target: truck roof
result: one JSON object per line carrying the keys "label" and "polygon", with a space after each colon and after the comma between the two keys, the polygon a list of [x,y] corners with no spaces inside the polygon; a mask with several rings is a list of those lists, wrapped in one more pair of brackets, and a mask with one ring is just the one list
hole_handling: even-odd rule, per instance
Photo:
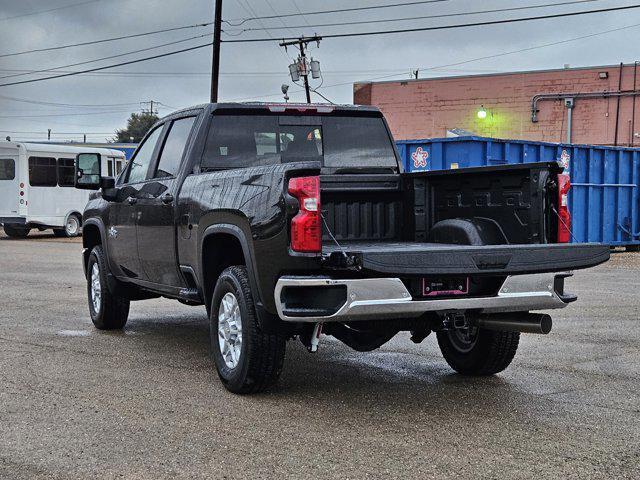
{"label": "truck roof", "polygon": [[356,113],[360,112],[364,114],[381,114],[380,110],[376,107],[368,105],[337,104],[321,103],[314,103],[310,104],[304,103],[261,102],[260,102],[224,102],[220,103],[212,103],[196,105],[178,110],[160,119],[162,121],[175,115],[197,110],[207,109],[211,112],[218,110],[223,110],[227,111],[232,110],[264,110],[265,112],[280,113],[300,113],[315,112],[319,114],[344,113]]}

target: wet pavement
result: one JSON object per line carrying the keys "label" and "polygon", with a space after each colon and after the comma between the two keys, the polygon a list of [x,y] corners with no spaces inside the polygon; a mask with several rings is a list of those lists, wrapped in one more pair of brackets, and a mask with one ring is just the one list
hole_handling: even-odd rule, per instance
{"label": "wet pavement", "polygon": [[98,332],[90,324],[80,257],[81,243],[42,234],[26,240],[0,239],[0,478],[353,478],[536,478],[640,478],[640,275],[640,253],[617,253],[608,264],[578,274],[568,281],[568,290],[579,294],[579,301],[554,315],[554,330],[547,336],[523,335],[514,363],[501,375],[473,380],[453,373],[442,359],[433,336],[415,346],[404,333],[374,353],[358,353],[324,336],[318,354],[311,355],[297,342],[289,342],[284,372],[278,385],[266,394],[238,397],[223,390],[208,356],[208,327],[204,307],[190,307],[165,299],[134,302],[124,332]]}

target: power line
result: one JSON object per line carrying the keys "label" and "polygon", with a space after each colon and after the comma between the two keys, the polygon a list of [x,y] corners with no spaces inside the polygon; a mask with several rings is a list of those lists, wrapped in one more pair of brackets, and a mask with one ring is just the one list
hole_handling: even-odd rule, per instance
{"label": "power line", "polygon": [[[633,28],[640,27],[640,23],[626,26],[594,33],[588,34],[559,41],[552,42],[535,46],[523,48],[506,52],[478,57],[471,59],[434,67],[420,68],[417,70],[421,71],[438,69],[462,65],[482,60],[491,59],[523,52],[559,45],[606,34]],[[382,76],[377,79],[383,78]]]}
{"label": "power line", "polygon": [[231,23],[230,21],[224,20],[222,21],[232,26],[239,26],[248,21],[292,17],[310,15],[328,14],[378,9],[384,9],[388,8],[409,6],[422,4],[439,3],[448,1],[450,0],[422,0],[420,1],[416,1],[383,5],[360,7],[355,7],[339,9],[328,10],[308,12],[302,12],[279,15],[262,16],[258,16],[253,12],[254,16],[250,18],[240,19],[240,23]]}
{"label": "power line", "polygon": [[[103,71],[84,74],[90,76],[134,77],[181,77],[204,76],[209,77],[212,72],[190,72],[178,71],[150,72],[136,71],[132,72],[108,71]],[[264,77],[282,77],[286,75],[281,71],[232,71],[230,72],[221,72],[220,76],[236,77],[241,76]],[[398,69],[390,68],[385,69],[361,70],[331,70],[323,71],[323,75],[332,76],[339,76],[359,74],[386,73],[398,72]],[[63,73],[80,73],[76,70],[56,70],[56,72]],[[483,69],[477,70],[473,72],[495,73],[496,70]],[[0,69],[0,72],[23,72],[30,73],[26,70],[4,70]],[[457,70],[467,72],[470,70]],[[403,72],[407,69],[402,69]]]}
{"label": "power line", "polygon": [[27,13],[6,17],[0,18],[0,21],[10,20],[14,19],[46,13],[69,8],[83,5],[91,3],[96,3],[101,0],[89,0],[82,2],[53,8],[45,10]]}
{"label": "power line", "polygon": [[[482,56],[447,64],[430,67],[422,67],[418,69],[419,71],[434,70],[461,65],[483,60],[490,59],[543,48],[549,47],[607,34],[632,28],[640,27],[640,23],[616,28],[575,37],[553,42],[495,54]],[[280,96],[280,93],[257,96],[231,99],[230,101],[239,101],[252,100],[258,98],[267,98]],[[405,72],[375,77],[360,82],[364,83],[400,75],[406,74],[406,70]],[[354,81],[331,84],[322,88],[331,88],[339,86],[353,85]],[[297,90],[290,93],[301,93],[305,90]],[[510,72],[501,72],[505,74]]]}
{"label": "power line", "polygon": [[282,18],[282,17],[275,9],[270,1],[271,0],[265,0],[265,1],[271,10],[277,17],[280,22],[283,26],[282,28],[286,29],[289,31],[291,35],[295,35],[295,32],[289,27],[287,25]]}
{"label": "power line", "polygon": [[4,95],[0,95],[0,98],[21,103],[25,103],[38,105],[55,107],[74,108],[78,107],[97,108],[109,108],[113,107],[124,106],[139,105],[139,102],[135,102],[114,104],[75,104],[61,103],[33,100],[9,96]]}
{"label": "power line", "polygon": [[297,3],[296,0],[291,0],[291,1],[293,4],[298,13],[301,15],[303,20],[307,26],[307,27],[311,27],[310,23],[302,12]]}
{"label": "power line", "polygon": [[210,42],[205,44],[174,51],[143,58],[100,67],[97,67],[72,73],[68,73],[46,77],[36,79],[24,80],[0,84],[0,87],[14,85],[24,84],[72,76],[78,75],[91,72],[99,71],[111,68],[133,64],[183,53],[194,50],[211,46],[214,43]]}
{"label": "power line", "polygon": [[61,135],[85,135],[89,136],[102,135],[110,135],[115,132],[56,132],[38,131],[18,131],[4,130],[0,130],[1,133],[20,134],[40,134]]}
{"label": "power line", "polygon": [[212,21],[211,22],[203,23],[170,28],[135,34],[120,36],[97,40],[90,41],[44,48],[28,50],[24,51],[5,54],[0,54],[0,58],[8,57],[39,52],[51,51],[81,46],[91,45],[96,44],[115,41],[125,39],[135,38],[162,33],[187,29],[205,27],[211,25]]}
{"label": "power line", "polygon": [[98,115],[118,114],[125,113],[131,113],[130,110],[115,110],[111,111],[86,112],[66,113],[43,114],[29,115],[0,115],[0,119],[13,118],[35,118],[54,117],[75,116]]}
{"label": "power line", "polygon": [[[480,22],[472,24],[432,27],[417,29],[376,32],[367,32],[351,34],[329,35],[329,37],[333,37],[392,33],[397,33],[407,31],[413,31],[432,30],[448,28],[458,28],[466,26],[486,25],[491,24],[516,22],[568,16],[602,12],[607,11],[622,10],[640,7],[640,5],[617,7],[588,11],[549,15],[544,16],[505,20],[498,20],[487,22]],[[210,43],[202,45],[158,55],[107,66],[84,70],[55,76],[9,83],[10,84],[0,84],[2,86],[34,82],[99,71],[167,56],[210,46]],[[628,26],[566,40],[529,48],[478,58],[480,59],[493,58],[500,56],[568,42],[634,27],[635,25]],[[39,102],[20,99],[0,95],[0,98],[5,98],[17,101],[46,105],[66,105],[64,104],[54,104],[51,102]],[[435,68],[442,68],[478,60],[479,59],[473,59],[468,61],[461,62]],[[241,41],[266,41],[271,39],[249,39]],[[399,74],[395,74],[373,79],[392,77]],[[325,88],[341,85],[339,84],[325,86]]]}
{"label": "power line", "polygon": [[[384,19],[367,20],[343,22],[325,23],[312,24],[291,26],[285,28],[290,29],[325,27],[372,24],[409,21],[429,19],[455,17],[493,13],[498,13],[551,7],[596,2],[602,0],[573,0],[557,3],[551,3],[535,5],[483,10],[467,12],[428,15],[424,16],[415,16],[398,18]],[[255,27],[242,29],[240,33],[252,31],[280,30],[284,27],[273,26],[271,27],[261,28]]]}
{"label": "power line", "polygon": [[[550,19],[583,15],[616,11],[620,11],[640,8],[640,4],[627,6],[613,7],[591,10],[543,15],[538,16],[507,19],[492,20],[488,21],[449,25],[389,30],[362,32],[355,32],[335,34],[323,35],[323,39],[332,38],[342,38],[366,36],[371,36],[428,31],[463,28],[481,26],[504,24]],[[271,41],[271,38],[255,38],[251,39],[241,39],[221,40],[226,43],[241,43],[262,42]],[[293,40],[293,38],[286,38],[283,40]]]}
{"label": "power line", "polygon": [[[257,17],[255,10],[251,6],[249,1],[247,1],[246,6],[240,0],[236,0],[237,4],[238,4],[247,12],[255,17]],[[284,52],[279,48],[277,49],[283,57],[288,60],[292,60],[288,53]],[[263,27],[266,25],[259,19],[257,19],[258,23]],[[266,33],[271,39],[275,41],[275,38],[267,31]]]}
{"label": "power line", "polygon": [[40,70],[27,71],[23,73],[17,73],[0,77],[0,79],[11,78],[21,76],[50,72],[66,68],[93,63],[110,59],[117,58],[143,52],[152,50],[193,40],[211,36],[211,33],[195,36],[175,41],[157,45],[142,49],[127,52],[109,56],[81,62]]}

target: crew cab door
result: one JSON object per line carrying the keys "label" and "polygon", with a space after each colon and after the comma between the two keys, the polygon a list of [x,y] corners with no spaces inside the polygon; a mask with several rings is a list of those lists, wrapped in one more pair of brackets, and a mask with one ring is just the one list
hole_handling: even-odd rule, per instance
{"label": "crew cab door", "polygon": [[138,204],[139,198],[145,195],[146,181],[148,172],[156,152],[163,128],[160,126],[153,130],[142,143],[130,161],[118,187],[117,199],[109,202],[108,211],[107,241],[110,264],[117,274],[137,280],[146,280],[139,258],[137,232]]}
{"label": "crew cab door", "polygon": [[0,217],[17,217],[19,214],[20,187],[19,189],[20,179],[20,175],[18,159],[18,150],[14,148],[10,149],[0,147]]}
{"label": "crew cab door", "polygon": [[192,116],[176,119],[165,125],[166,134],[158,152],[157,158],[149,172],[149,177],[138,199],[138,218],[137,222],[138,250],[140,261],[148,281],[161,285],[175,287],[184,287],[184,281],[179,271],[176,250],[176,201],[180,185],[179,173],[186,146],[196,117]]}

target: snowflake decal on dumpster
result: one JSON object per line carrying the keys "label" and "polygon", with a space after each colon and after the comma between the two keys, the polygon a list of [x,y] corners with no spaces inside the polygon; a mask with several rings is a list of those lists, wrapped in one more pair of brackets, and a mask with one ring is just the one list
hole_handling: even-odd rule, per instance
{"label": "snowflake decal on dumpster", "polygon": [[421,147],[417,147],[417,149],[410,155],[413,161],[413,165],[415,169],[422,168],[427,168],[427,160],[429,156],[429,152],[425,150]]}

